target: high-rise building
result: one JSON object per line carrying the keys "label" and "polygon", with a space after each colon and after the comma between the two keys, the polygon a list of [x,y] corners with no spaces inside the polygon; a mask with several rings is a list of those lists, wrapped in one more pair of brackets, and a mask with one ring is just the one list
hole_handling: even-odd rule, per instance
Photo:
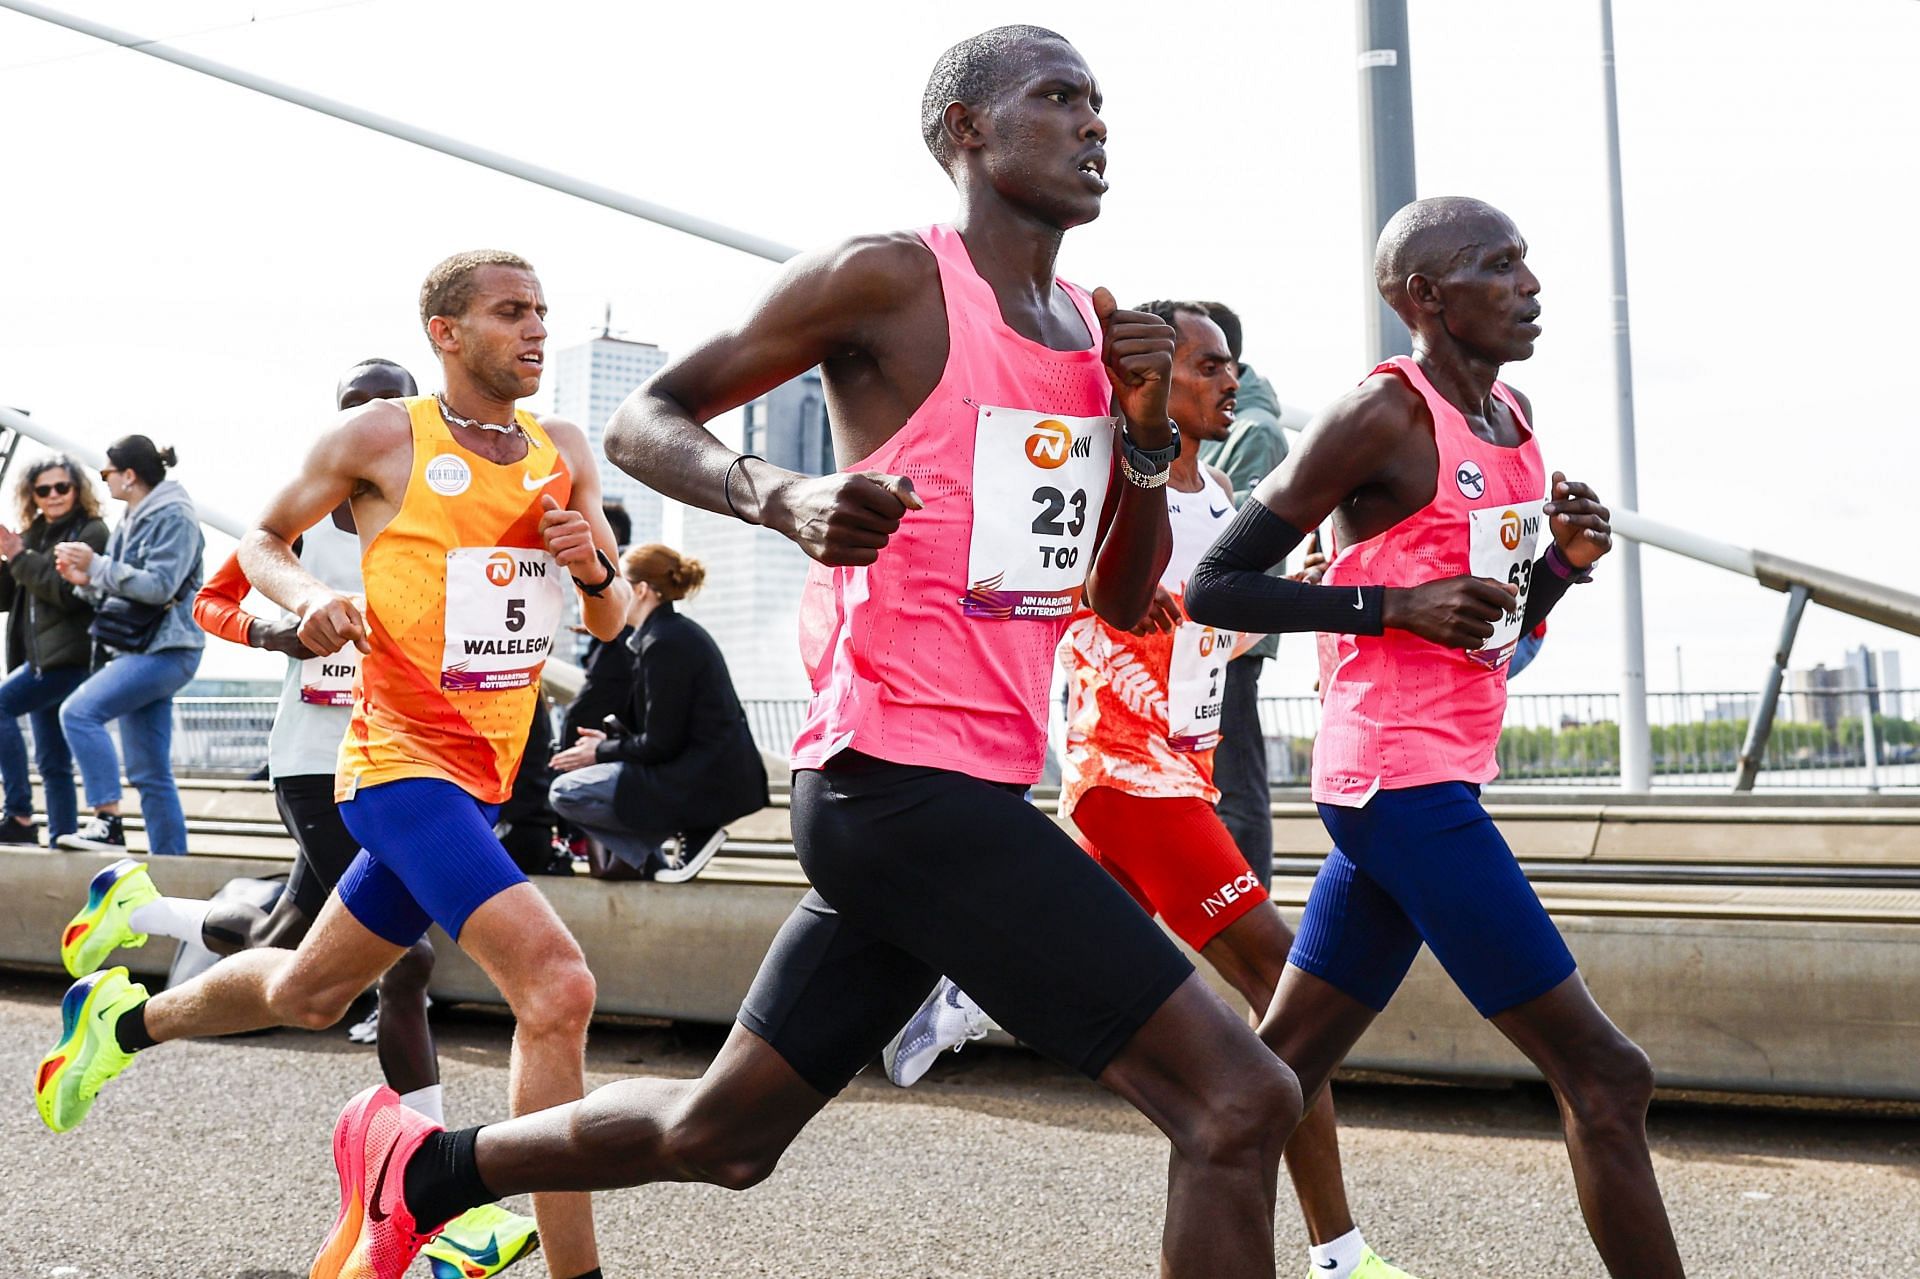
{"label": "high-rise building", "polygon": [[821,377],[816,368],[775,388],[765,396],[744,406],[742,452],[758,454],[777,466],[816,476],[836,469]]}
{"label": "high-rise building", "polygon": [[661,540],[663,501],[660,495],[618,469],[604,457],[604,437],[609,418],[629,394],[667,363],[667,352],[651,344],[614,337],[604,331],[586,343],[556,351],[550,356],[555,415],[579,425],[586,433],[592,454],[598,465],[604,497],[622,501],[632,520],[635,544]]}
{"label": "high-rise building", "polygon": [[1853,712],[1844,704],[1853,700],[1844,692],[1854,680],[1847,668],[1829,668],[1820,663],[1809,669],[1792,669],[1787,672],[1785,718],[1794,722],[1823,724],[1830,731],[1836,730],[1840,719]]}
{"label": "high-rise building", "polygon": [[[1902,685],[1900,654],[1895,650],[1870,651],[1864,644],[1846,654],[1846,667],[1852,687],[1868,689],[1876,715],[1900,716],[1902,711],[1900,692]],[[1856,715],[1860,712],[1856,703],[1847,713]]]}
{"label": "high-rise building", "polygon": [[[725,656],[739,695],[745,699],[804,698],[811,692],[798,653],[798,606],[810,563],[806,555],[788,539],[723,515],[687,508],[683,524],[684,550],[704,562],[708,578],[701,592],[684,606],[714,637]],[[786,469],[821,475],[835,468],[831,438],[818,371],[809,371],[744,407],[742,448]]]}
{"label": "high-rise building", "polygon": [[1902,717],[1908,713],[1903,700],[1904,687],[1902,676],[1900,654],[1897,650],[1884,650],[1877,654],[1878,685],[1881,690],[1881,713],[1889,716]]}

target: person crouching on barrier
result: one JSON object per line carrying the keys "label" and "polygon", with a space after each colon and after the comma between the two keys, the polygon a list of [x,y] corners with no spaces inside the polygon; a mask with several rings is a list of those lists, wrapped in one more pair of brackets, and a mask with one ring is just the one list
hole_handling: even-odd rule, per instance
{"label": "person crouching on barrier", "polygon": [[[721,652],[707,630],[676,611],[675,604],[698,591],[706,575],[701,562],[657,542],[627,551],[621,559],[622,572],[633,588],[627,643],[635,658],[632,698],[619,717],[628,731],[616,733],[581,727],[576,742],[553,756],[552,765],[558,774],[549,796],[556,813],[585,830],[608,856],[594,856],[595,874],[605,878],[652,878],[675,883],[694,877],[725,841],[723,824],[755,812],[768,804],[767,777]],[[678,856],[668,856],[662,845],[677,834]]]}

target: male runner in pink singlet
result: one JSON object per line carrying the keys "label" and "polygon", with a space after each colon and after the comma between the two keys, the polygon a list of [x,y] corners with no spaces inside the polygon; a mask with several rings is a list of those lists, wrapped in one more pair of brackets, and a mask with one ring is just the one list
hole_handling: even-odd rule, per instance
{"label": "male runner in pink singlet", "polygon": [[[1381,234],[1375,259],[1378,288],[1413,333],[1414,357],[1389,360],[1321,416],[1194,571],[1185,602],[1195,620],[1245,630],[1320,632],[1323,726],[1315,745],[1313,793],[1336,846],[1317,878],[1286,970],[1260,1032],[1314,1096],[1399,985],[1424,941],[1474,1006],[1538,1066],[1558,1098],[1584,1219],[1610,1275],[1672,1279],[1683,1272],[1649,1156],[1644,1121],[1654,1082],[1648,1058],[1595,1005],[1565,945],[1479,801],[1479,786],[1494,777],[1508,662],[1516,643],[1611,546],[1607,511],[1588,486],[1544,473],[1526,399],[1497,380],[1500,365],[1532,355],[1540,309],[1523,239],[1506,215],[1474,199],[1423,199],[1399,211]],[[1317,587],[1262,575],[1330,515],[1333,559]]]}
{"label": "male runner in pink singlet", "polygon": [[[1050,663],[1068,617],[1080,601],[1121,629],[1141,621],[1171,548],[1164,485],[1179,442],[1166,410],[1174,332],[1163,322],[1057,280],[1054,263],[1064,231],[1097,217],[1107,185],[1100,87],[1069,42],[1040,28],[1006,26],[962,42],[939,58],[923,98],[922,133],[961,197],[953,225],[860,237],[790,264],[747,319],[674,363],[620,409],[607,433],[609,458],[665,495],[775,529],[816,559],[802,605],[802,645],[815,693],[794,753],[793,831],[812,888],[773,944],[727,1042],[702,1079],[618,1081],[576,1104],[483,1128],[445,1134],[375,1092],[349,1106],[389,1141],[346,1191],[380,1197],[382,1277],[405,1269],[412,1230],[505,1194],[698,1180],[742,1189],[764,1179],[803,1127],[887,1043],[945,971],[1018,1037],[1096,1078],[1152,1118],[1173,1143],[1161,1271],[1201,1279],[1272,1276],[1276,1165],[1300,1113],[1296,1081],[1117,884],[1022,796],[1041,771]],[[841,473],[808,478],[727,449],[700,424],[818,364],[823,370]]]}

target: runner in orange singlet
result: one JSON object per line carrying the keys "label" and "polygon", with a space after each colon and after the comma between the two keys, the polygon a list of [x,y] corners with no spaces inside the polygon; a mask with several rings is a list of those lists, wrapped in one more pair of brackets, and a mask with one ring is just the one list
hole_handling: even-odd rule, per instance
{"label": "runner in orange singlet", "polygon": [[[530,265],[511,253],[461,253],[433,268],[421,290],[421,318],[442,365],[445,392],[351,409],[314,446],[300,475],[274,498],[241,547],[242,566],[258,590],[300,617],[299,641],[322,656],[355,644],[364,654],[335,785],[342,818],[363,847],[297,951],[253,950],[230,957],[196,980],[147,1000],[115,1000],[99,1033],[128,1053],[168,1040],[286,1025],[332,1026],[353,1000],[436,922],[474,958],[504,995],[516,1018],[510,1100],[515,1114],[580,1098],[585,1037],[595,986],[575,939],[491,833],[497,806],[510,792],[567,590],[580,591],[585,626],[603,640],[620,632],[630,590],[615,570],[595,466],[580,428],[515,408],[540,385],[546,336],[544,295]],[[292,553],[291,540],[349,498],[363,547],[364,603],[317,580]],[[587,1195],[535,1195],[542,1245],[554,1279],[599,1275]],[[368,1274],[366,1240],[349,1237],[313,1271],[326,1276]]]}

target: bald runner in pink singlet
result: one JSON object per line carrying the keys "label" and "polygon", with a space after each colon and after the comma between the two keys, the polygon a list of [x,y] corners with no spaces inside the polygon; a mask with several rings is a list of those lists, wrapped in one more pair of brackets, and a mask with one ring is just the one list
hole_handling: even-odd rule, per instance
{"label": "bald runner in pink singlet", "polygon": [[1437,392],[1414,361],[1402,355],[1372,370],[1397,375],[1421,395],[1432,418],[1440,465],[1432,502],[1373,539],[1342,547],[1335,540],[1322,586],[1407,588],[1461,574],[1510,582],[1517,588],[1517,607],[1479,651],[1449,648],[1400,629],[1374,636],[1320,632],[1318,642],[1324,725],[1314,741],[1313,796],[1319,803],[1360,807],[1379,789],[1401,789],[1449,780],[1480,784],[1496,775],[1495,751],[1505,707],[1506,664],[1519,637],[1541,528],[1546,480],[1536,441],[1519,402],[1505,385],[1495,381],[1492,393],[1510,408],[1525,434],[1518,447],[1502,448],[1471,433],[1460,411]]}
{"label": "bald runner in pink singlet", "polygon": [[[1611,546],[1610,514],[1589,486],[1543,470],[1529,401],[1498,380],[1502,365],[1529,358],[1540,335],[1540,283],[1527,262],[1527,243],[1507,215],[1470,197],[1438,197],[1406,205],[1383,228],[1374,259],[1379,292],[1412,333],[1414,357],[1390,359],[1322,414],[1194,572],[1187,607],[1196,620],[1255,631],[1319,631],[1324,715],[1315,750],[1314,795],[1334,845],[1318,875],[1261,1036],[1292,1066],[1312,1096],[1392,997],[1424,943],[1473,1005],[1539,1069],[1557,1095],[1580,1201],[1599,1256],[1615,1279],[1680,1279],[1683,1269],[1653,1171],[1644,1124],[1654,1082],[1649,1059],[1592,1000],[1568,948],[1480,800],[1480,785],[1494,776],[1509,662],[1519,637],[1536,627]],[[1336,556],[1320,586],[1276,582],[1259,575],[1331,518]]]}

